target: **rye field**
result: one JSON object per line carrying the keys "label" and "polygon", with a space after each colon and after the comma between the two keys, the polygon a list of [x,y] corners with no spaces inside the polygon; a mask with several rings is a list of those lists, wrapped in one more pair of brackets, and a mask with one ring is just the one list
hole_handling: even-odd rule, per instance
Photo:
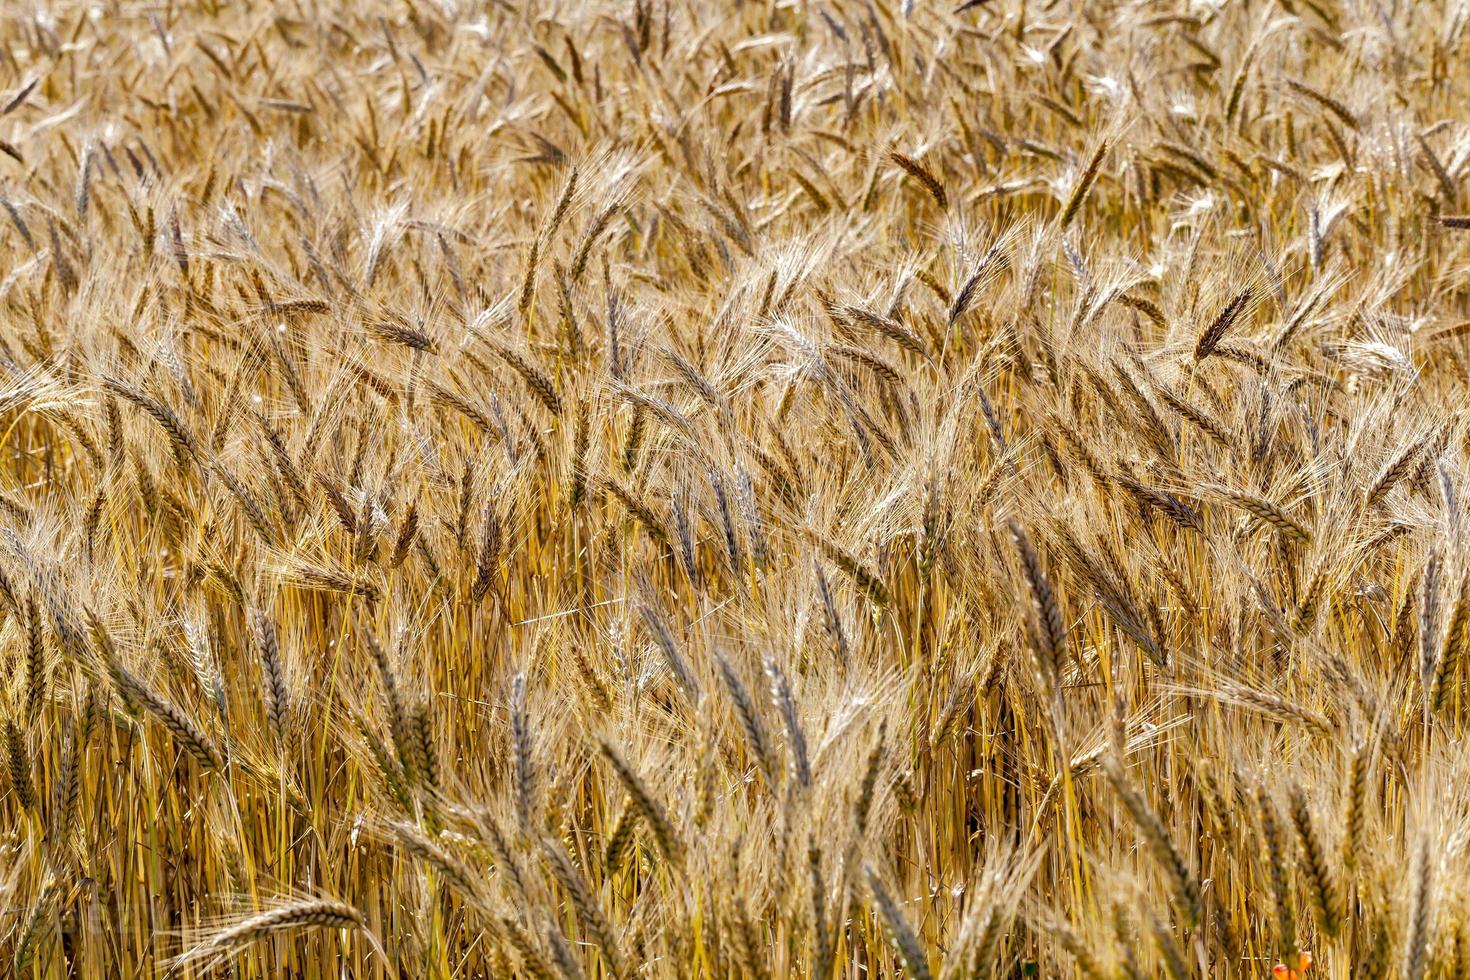
{"label": "rye field", "polygon": [[719,0],[2,1],[0,31],[0,976],[29,980],[473,980],[921,980],[1470,978],[1470,69],[1470,7],[1456,0]]}

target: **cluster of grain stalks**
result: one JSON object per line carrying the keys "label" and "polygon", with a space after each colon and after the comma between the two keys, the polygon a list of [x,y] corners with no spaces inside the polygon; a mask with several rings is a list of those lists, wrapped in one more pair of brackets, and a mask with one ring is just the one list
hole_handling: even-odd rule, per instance
{"label": "cluster of grain stalks", "polygon": [[1470,977],[1470,528],[1462,514],[1470,469],[1470,81],[1465,4],[1427,0],[970,0],[655,0],[170,4],[0,3],[0,975],[21,978],[746,978],[1268,977],[1278,963],[1332,978]]}

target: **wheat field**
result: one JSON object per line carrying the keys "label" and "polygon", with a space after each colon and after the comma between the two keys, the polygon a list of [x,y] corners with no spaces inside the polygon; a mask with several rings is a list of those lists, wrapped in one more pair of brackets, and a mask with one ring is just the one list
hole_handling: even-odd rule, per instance
{"label": "wheat field", "polygon": [[41,980],[131,978],[745,978],[1470,978],[1470,534],[1461,500],[1470,492],[1470,80],[1465,3],[1395,0],[827,0],[370,0],[5,3],[0,15],[0,976]]}

